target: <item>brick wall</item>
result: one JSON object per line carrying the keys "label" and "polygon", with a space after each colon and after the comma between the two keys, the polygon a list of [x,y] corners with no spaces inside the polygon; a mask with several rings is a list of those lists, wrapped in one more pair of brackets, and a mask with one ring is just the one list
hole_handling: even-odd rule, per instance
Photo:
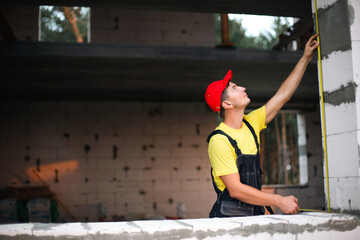
{"label": "brick wall", "polygon": [[214,19],[214,15],[209,13],[193,13],[183,12],[161,11],[137,10],[133,10],[114,8],[91,8],[91,42],[118,43],[129,43],[140,44],[163,45],[190,46],[207,46],[211,47],[215,46]]}
{"label": "brick wall", "polygon": [[39,6],[1,6],[0,9],[4,16],[7,22],[10,26],[17,40],[26,41],[38,41],[38,32],[39,10]]}
{"label": "brick wall", "polygon": [[[185,203],[188,218],[206,217],[216,197],[212,187],[207,149],[206,136],[216,127],[218,119],[203,103],[104,102],[2,102],[0,120],[0,189],[9,186],[24,186],[41,185],[31,171],[38,166],[39,174],[72,212],[82,221],[98,221],[101,202],[106,206],[107,220],[111,220],[113,215],[121,216],[125,214],[158,214],[168,216],[176,216],[178,203]],[[317,112],[305,114],[308,134],[309,188],[266,189],[283,194],[295,194],[307,208],[322,207],[324,202],[322,183],[321,139]]]}

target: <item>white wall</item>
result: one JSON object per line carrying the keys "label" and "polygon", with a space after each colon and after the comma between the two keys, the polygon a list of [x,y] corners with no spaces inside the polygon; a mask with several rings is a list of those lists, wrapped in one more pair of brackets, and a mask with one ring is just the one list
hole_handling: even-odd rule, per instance
{"label": "white wall", "polygon": [[214,18],[214,14],[208,13],[193,13],[183,12],[161,11],[139,10],[131,10],[115,8],[91,8],[91,34],[92,42],[114,43],[126,43],[139,44],[162,45],[185,46],[207,46],[211,47],[215,46]]}
{"label": "white wall", "polygon": [[[360,109],[359,104],[359,73],[358,75],[360,53],[358,49],[359,41],[360,37],[359,33],[360,19],[360,6],[359,1],[331,0],[322,0],[318,2],[318,9],[320,37],[322,52],[321,62],[322,64],[322,77],[324,97],[324,104],[325,120],[323,125],[326,129],[328,169],[329,179],[329,188],[330,208],[335,210],[357,212],[360,210],[360,203],[358,200],[360,190],[359,159],[359,146],[360,138],[359,131],[360,127],[359,116]],[[324,177],[324,185],[326,190],[327,180]],[[331,34],[334,30],[338,35]],[[314,2],[313,2],[313,10],[315,13]],[[321,80],[319,72],[319,82]]]}

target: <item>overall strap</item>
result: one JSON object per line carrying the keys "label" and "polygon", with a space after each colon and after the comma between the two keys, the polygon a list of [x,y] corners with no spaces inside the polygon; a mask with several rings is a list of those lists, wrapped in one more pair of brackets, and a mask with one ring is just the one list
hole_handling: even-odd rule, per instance
{"label": "overall strap", "polygon": [[249,122],[244,119],[243,120],[243,121],[247,126],[251,132],[254,138],[256,144],[257,150],[258,155],[259,153],[259,145],[258,141],[257,136],[253,128],[250,124]]}
{"label": "overall strap", "polygon": [[[215,130],[208,136],[207,140],[208,144],[211,138],[211,137],[217,134],[221,134],[227,137],[229,141],[234,148],[237,155],[238,156],[242,154],[241,151],[237,145],[237,142],[227,134],[221,130]],[[211,170],[210,174],[212,178],[212,180],[213,186],[218,196],[217,202],[218,201],[220,200],[220,197],[223,193],[217,186],[214,179],[212,172],[213,168],[211,168]]]}
{"label": "overall strap", "polygon": [[269,213],[272,215],[274,214],[274,212],[270,206],[265,206]]}
{"label": "overall strap", "polygon": [[221,130],[216,130],[214,131],[208,136],[207,141],[209,143],[211,137],[217,134],[221,134],[227,137],[229,141],[234,148],[237,155],[238,157],[241,153],[242,155],[241,151],[238,146],[236,140],[235,140],[232,138],[227,134]]}
{"label": "overall strap", "polygon": [[[257,136],[253,128],[250,124],[249,122],[244,119],[243,120],[243,121],[247,126],[251,132],[254,138],[256,144],[257,150],[257,154],[261,153],[259,151],[259,145],[258,141]],[[265,206],[268,211],[271,215],[274,214],[274,213],[271,207],[269,206]]]}
{"label": "overall strap", "polygon": [[214,180],[214,178],[212,172],[213,168],[211,166],[211,170],[210,174],[212,178],[212,180],[213,186],[215,190],[218,195],[221,195],[222,191],[218,188]]}

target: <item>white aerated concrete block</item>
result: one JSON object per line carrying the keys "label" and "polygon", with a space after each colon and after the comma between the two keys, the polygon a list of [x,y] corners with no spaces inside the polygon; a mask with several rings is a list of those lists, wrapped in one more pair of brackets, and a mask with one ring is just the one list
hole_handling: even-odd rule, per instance
{"label": "white aerated concrete block", "polygon": [[97,188],[96,189],[97,185],[95,182],[85,182],[85,180],[82,184],[82,182],[69,183],[68,188],[68,192],[71,193],[92,193],[96,192]]}
{"label": "white aerated concrete block", "polygon": [[72,101],[60,101],[62,102],[58,102],[58,108],[59,112],[64,113],[82,113],[86,111],[86,102]]}
{"label": "white aerated concrete block", "polygon": [[[198,172],[194,167],[193,169],[180,167],[177,171],[172,172],[172,178],[176,180],[196,179],[198,179]],[[210,171],[209,169],[209,173],[210,175]]]}
{"label": "white aerated concrete block", "polygon": [[3,113],[23,113],[27,113],[28,111],[28,102],[24,101],[1,101],[0,106],[0,111]]}
{"label": "white aerated concrete block", "polygon": [[49,101],[48,102],[44,101],[35,101],[29,103],[29,112],[36,113],[54,113],[58,112],[58,104],[57,102],[53,102]]}
{"label": "white aerated concrete block", "polygon": [[1,136],[27,136],[28,134],[28,126],[24,124],[3,124],[5,125],[1,125],[0,128]]}
{"label": "white aerated concrete block", "polygon": [[125,146],[138,146],[143,147],[143,146],[147,148],[150,147],[154,147],[154,143],[153,138],[152,136],[126,136],[124,140],[125,144]]}
{"label": "white aerated concrete block", "polygon": [[[124,167],[128,167],[131,170],[141,170],[150,169],[152,165],[152,162],[150,158],[140,157],[126,157],[124,160]],[[156,162],[156,157],[155,160]]]}
{"label": "white aerated concrete block", "polygon": [[141,232],[141,227],[134,224],[129,225],[128,222],[109,222],[101,223],[103,222],[99,222],[97,223],[93,223],[89,224],[85,223],[82,225],[87,226],[88,226],[89,230],[89,234],[100,235],[115,235],[125,233],[137,233]]}
{"label": "white aerated concrete block", "polygon": [[[352,41],[352,59],[354,68],[353,69],[353,73],[354,81],[359,87],[360,81],[360,68],[355,66],[358,66],[360,65],[360,40],[356,40]],[[357,90],[359,89],[358,87]]]}
{"label": "white aerated concrete block", "polygon": [[33,227],[36,224],[32,223],[27,223],[25,224],[4,224],[0,225],[0,236],[6,236],[13,237],[19,235],[32,235]]}
{"label": "white aerated concrete block", "polygon": [[73,136],[84,136],[88,135],[88,126],[84,124],[69,124],[65,125],[61,125],[57,127],[57,135],[60,136],[64,136],[64,134],[69,134],[69,138]]}
{"label": "white aerated concrete block", "polygon": [[168,147],[156,147],[152,148],[146,148],[148,149],[144,150],[144,153],[143,153],[145,157],[149,157],[149,158],[153,157],[168,158],[171,156],[171,149]]}
{"label": "white aerated concrete block", "polygon": [[170,131],[170,127],[169,125],[157,124],[145,124],[145,126],[144,131],[145,135],[156,135],[154,136],[161,135],[169,135]]}
{"label": "white aerated concrete block", "polygon": [[171,126],[170,135],[175,136],[180,136],[178,135],[185,136],[196,136],[197,132],[197,128],[196,124],[174,124]]}
{"label": "white aerated concrete block", "polygon": [[175,180],[176,181],[168,180],[157,180],[154,185],[154,190],[157,192],[162,192],[160,191],[167,192],[174,192],[179,190],[180,188],[180,182]]}
{"label": "white aerated concrete block", "polygon": [[67,119],[67,124],[91,124],[96,123],[96,114],[94,113],[84,112],[80,112],[78,113],[69,113]]}
{"label": "white aerated concrete block", "polygon": [[46,225],[44,224],[39,223],[35,223],[32,235],[39,237],[43,236],[47,236],[50,235],[54,237],[65,236],[69,235],[70,231],[72,236],[79,236],[86,235],[86,234],[88,230],[82,225],[84,223],[78,223],[55,225],[54,226],[50,228],[46,228]]}
{"label": "white aerated concrete block", "polygon": [[153,169],[145,171],[144,172],[144,179],[147,180],[166,180],[170,179],[170,170],[164,169]]}
{"label": "white aerated concrete block", "polygon": [[[360,115],[360,90],[359,86],[360,82],[360,68],[358,67],[354,67],[353,72],[354,81],[357,85],[355,92],[356,100],[356,106],[357,120],[358,118],[357,125],[357,129],[360,129],[360,121],[359,123]],[[353,66],[360,66],[360,40],[356,40],[358,41],[352,41],[352,52],[353,52],[352,56]]]}
{"label": "white aerated concrete block", "polygon": [[[354,42],[354,40],[359,41],[360,39],[360,2],[356,0],[349,0],[348,3],[348,10],[349,20],[350,26],[351,38]],[[353,65],[356,66],[360,66],[358,65]]]}
{"label": "white aerated concrete block", "polygon": [[[323,9],[327,8],[339,0],[318,0],[317,3],[317,8],[319,9]],[[315,1],[313,0],[312,3],[314,4]]]}
{"label": "white aerated concrete block", "polygon": [[[197,15],[196,13],[180,12],[131,10],[117,9],[111,9],[108,13],[104,13],[104,9],[95,9],[92,9],[92,21],[93,23],[91,29],[93,42],[112,42],[135,43],[156,45],[158,44],[165,45],[208,46],[214,46],[214,36],[213,32],[214,26],[213,14],[207,14]],[[196,29],[196,25],[200,25],[199,29]],[[107,35],[108,38],[102,37]]]}
{"label": "white aerated concrete block", "polygon": [[142,125],[136,124],[126,124],[121,123],[117,124],[116,123],[115,130],[116,135],[114,134],[116,136],[130,136],[128,135],[135,136],[143,136],[144,134],[144,128]]}
{"label": "white aerated concrete block", "polygon": [[56,124],[64,124],[67,122],[67,118],[68,120],[67,114],[61,113],[55,112],[57,113],[33,113],[29,114],[29,122],[35,125],[41,125],[48,126],[51,124],[55,125]]}
{"label": "white aerated concrete block", "polygon": [[[359,193],[360,193],[360,177],[348,177],[346,178],[330,178],[329,181],[330,191],[330,205],[331,209],[338,209],[352,211],[359,211],[360,209]],[[326,187],[326,178],[324,181]]]}
{"label": "white aerated concrete block", "polygon": [[[41,147],[55,147],[62,146],[62,147],[66,146],[66,143],[64,139],[59,136],[56,136],[56,133],[55,135],[49,136],[41,136],[37,137],[38,142],[38,146]],[[31,142],[34,144],[35,142],[36,141]]]}
{"label": "white aerated concrete block", "polygon": [[15,134],[12,135],[8,137],[9,139],[9,147],[20,147],[25,149],[32,146],[34,147],[38,145],[38,137],[34,136],[16,136],[16,131]]}
{"label": "white aerated concrete block", "polygon": [[135,226],[137,226],[141,228],[142,232],[150,234],[154,234],[156,232],[167,232],[173,230],[182,230],[182,231],[186,230],[191,231],[191,226],[189,225],[182,224],[176,221],[167,221],[164,225],[162,221],[134,221]]}
{"label": "white aerated concrete block", "polygon": [[181,239],[247,239],[251,240],[256,239],[324,239],[328,240],[337,239],[358,239],[360,235],[360,229],[357,218],[351,215],[318,213],[304,213],[295,216],[291,215],[281,215],[248,217],[188,219],[184,220],[155,220],[124,222],[88,223],[43,224],[12,224],[0,226],[0,236],[6,239],[10,237],[22,239],[26,234],[30,237],[40,237],[58,239],[68,238],[77,239],[91,238],[102,239],[126,239],[130,238],[141,239]]}
{"label": "white aerated concrete block", "polygon": [[113,112],[115,109],[115,102],[88,102],[87,105],[87,112]]}
{"label": "white aerated concrete block", "polygon": [[56,124],[32,124],[30,125],[29,126],[29,135],[32,136],[52,136],[56,135]]}
{"label": "white aerated concrete block", "polygon": [[327,136],[328,165],[329,173],[329,177],[341,177],[345,178],[348,177],[359,177],[359,165],[357,133],[356,131],[339,134]]}
{"label": "white aerated concrete block", "polygon": [[326,58],[322,60],[322,70],[324,82],[323,83],[323,91],[327,92],[331,92],[338,89],[342,86],[346,86],[349,81],[352,81],[353,77],[352,51],[350,50],[344,52],[338,51],[333,52]]}

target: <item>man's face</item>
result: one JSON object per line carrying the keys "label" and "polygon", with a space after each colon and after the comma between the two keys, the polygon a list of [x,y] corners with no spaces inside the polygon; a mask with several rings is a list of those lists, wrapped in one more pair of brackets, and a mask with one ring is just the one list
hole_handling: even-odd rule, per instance
{"label": "man's face", "polygon": [[245,91],[246,90],[244,87],[238,86],[234,83],[233,82],[229,82],[229,87],[226,89],[228,97],[227,100],[228,101],[236,108],[245,108],[250,102],[250,100],[247,95]]}

